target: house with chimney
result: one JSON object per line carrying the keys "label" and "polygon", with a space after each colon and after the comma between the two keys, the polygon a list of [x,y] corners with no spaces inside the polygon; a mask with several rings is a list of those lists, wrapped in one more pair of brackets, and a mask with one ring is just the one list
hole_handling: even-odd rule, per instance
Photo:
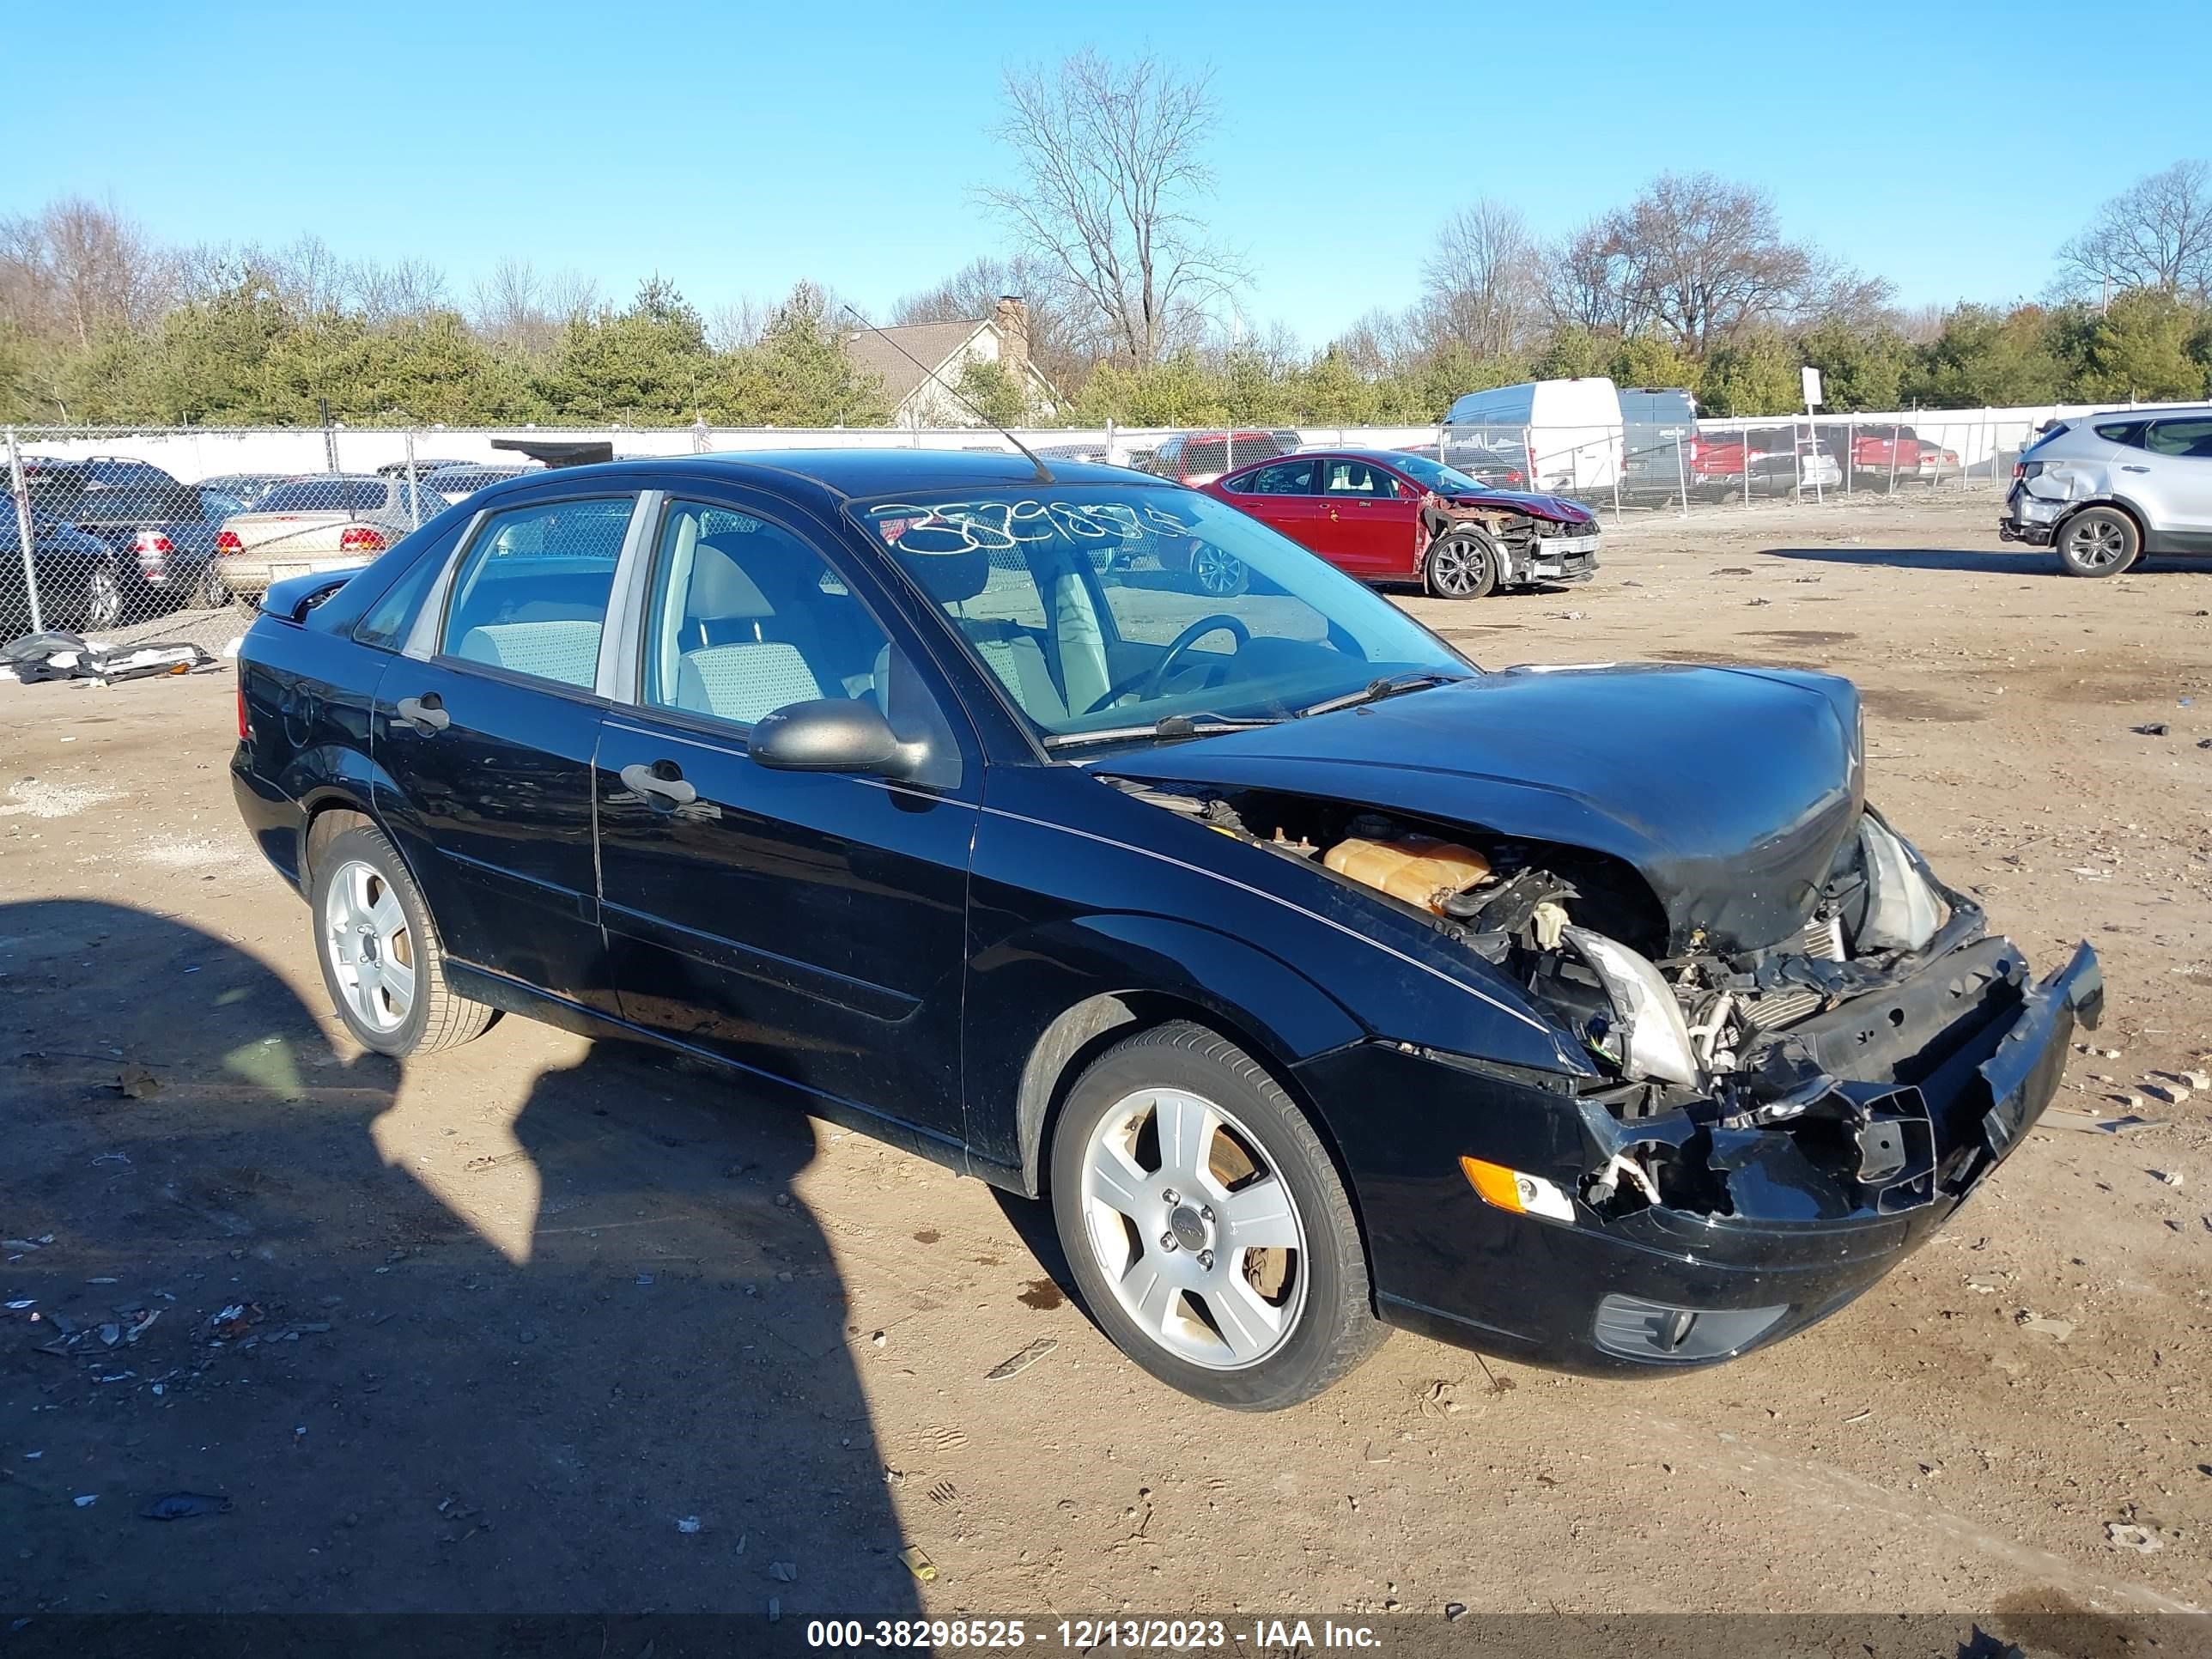
{"label": "house with chimney", "polygon": [[958,387],[964,368],[971,362],[997,362],[1024,388],[1030,421],[1047,421],[1056,413],[1060,395],[1029,357],[1029,309],[1019,297],[1009,295],[998,299],[992,315],[982,319],[907,325],[851,332],[842,344],[855,367],[880,379],[892,410],[892,424],[907,428],[973,428],[982,424],[977,414],[941,386]]}

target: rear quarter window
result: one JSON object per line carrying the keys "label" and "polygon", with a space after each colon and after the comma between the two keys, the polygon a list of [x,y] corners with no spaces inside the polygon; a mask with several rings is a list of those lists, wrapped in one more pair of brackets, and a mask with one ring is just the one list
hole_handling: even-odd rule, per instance
{"label": "rear quarter window", "polygon": [[2131,447],[2142,447],[2146,422],[2141,420],[2100,423],[2093,428],[2098,437],[2106,441]]}

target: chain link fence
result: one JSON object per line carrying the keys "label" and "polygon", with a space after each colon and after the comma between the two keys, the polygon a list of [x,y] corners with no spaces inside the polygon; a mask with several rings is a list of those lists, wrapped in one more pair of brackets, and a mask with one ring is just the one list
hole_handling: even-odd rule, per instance
{"label": "chain link fence", "polygon": [[[12,428],[4,433],[13,513],[0,516],[0,643],[40,629],[68,631],[103,645],[185,641],[217,655],[246,626],[251,605],[270,582],[297,573],[364,562],[451,502],[539,464],[512,446],[596,440],[623,457],[804,446],[1006,450],[1000,434],[978,429],[726,430],[697,427],[599,431],[299,428],[266,430]],[[1696,421],[1675,425],[1358,428],[1061,428],[1026,433],[1024,440],[1046,457],[1132,466],[1192,485],[1304,447],[1415,451],[1452,465],[1488,488],[1562,493],[1618,515],[1658,509],[1688,515],[1776,500],[1845,502],[1943,491],[2003,493],[2016,456],[2054,410],[1984,410],[1899,415]]]}

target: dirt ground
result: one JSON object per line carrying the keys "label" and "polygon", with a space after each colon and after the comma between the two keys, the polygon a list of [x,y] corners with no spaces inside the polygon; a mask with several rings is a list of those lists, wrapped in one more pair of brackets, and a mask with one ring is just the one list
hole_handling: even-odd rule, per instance
{"label": "dirt ground", "polygon": [[[1345,1386],[1286,1415],[1238,1417],[1183,1401],[1119,1358],[1069,1299],[1042,1211],[648,1056],[509,1018],[464,1050],[398,1066],[361,1053],[329,1010],[300,906],[246,842],[228,796],[232,677],[0,690],[0,1607],[9,1611],[731,1611],[810,1616],[960,1612],[1888,1611],[2179,1610],[2212,1601],[2212,1115],[2161,1074],[2205,1068],[2212,1019],[2212,568],[2165,565],[2101,582],[2063,580],[2049,556],[2000,548],[1988,497],[1644,518],[1608,529],[1603,573],[1582,589],[1410,606],[1487,665],[1647,659],[1786,663],[1848,672],[1866,692],[1870,795],[2045,969],[2084,936],[2105,958],[2110,1012],[2046,1124],[1931,1246],[1827,1325],[1722,1369],[1635,1385],[1557,1377],[1400,1335]],[[141,1508],[173,1492],[227,1496],[228,1511],[159,1524]],[[1010,1378],[986,1373],[1040,1337],[1058,1346]],[[912,1546],[937,1569],[923,1583],[899,1558]]]}

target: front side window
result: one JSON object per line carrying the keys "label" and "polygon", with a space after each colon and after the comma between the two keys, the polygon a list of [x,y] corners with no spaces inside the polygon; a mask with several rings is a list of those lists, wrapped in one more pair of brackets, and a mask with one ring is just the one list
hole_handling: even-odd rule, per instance
{"label": "front side window", "polygon": [[1395,479],[1388,470],[1374,463],[1358,459],[1324,459],[1322,465],[1325,480],[1325,493],[1332,496],[1352,496],[1370,500],[1394,499],[1396,494]]}
{"label": "front side window", "polygon": [[853,699],[873,704],[903,742],[922,744],[926,758],[910,781],[949,787],[960,781],[961,754],[940,707],[865,604],[814,549],[782,527],[732,508],[678,501],[665,511],[656,549],[642,691],[650,707],[748,727],[790,704],[827,699]]}
{"label": "front side window", "polygon": [[533,504],[491,515],[479,526],[456,578],[441,638],[444,654],[586,690],[592,687],[613,575],[634,506],[634,496],[622,495]]}
{"label": "front side window", "polygon": [[1224,501],[1152,489],[1095,486],[967,492],[955,498],[856,505],[848,510],[936,611],[980,670],[1054,746],[1182,716],[1275,720],[1401,673],[1462,678],[1477,671],[1389,601]]}

